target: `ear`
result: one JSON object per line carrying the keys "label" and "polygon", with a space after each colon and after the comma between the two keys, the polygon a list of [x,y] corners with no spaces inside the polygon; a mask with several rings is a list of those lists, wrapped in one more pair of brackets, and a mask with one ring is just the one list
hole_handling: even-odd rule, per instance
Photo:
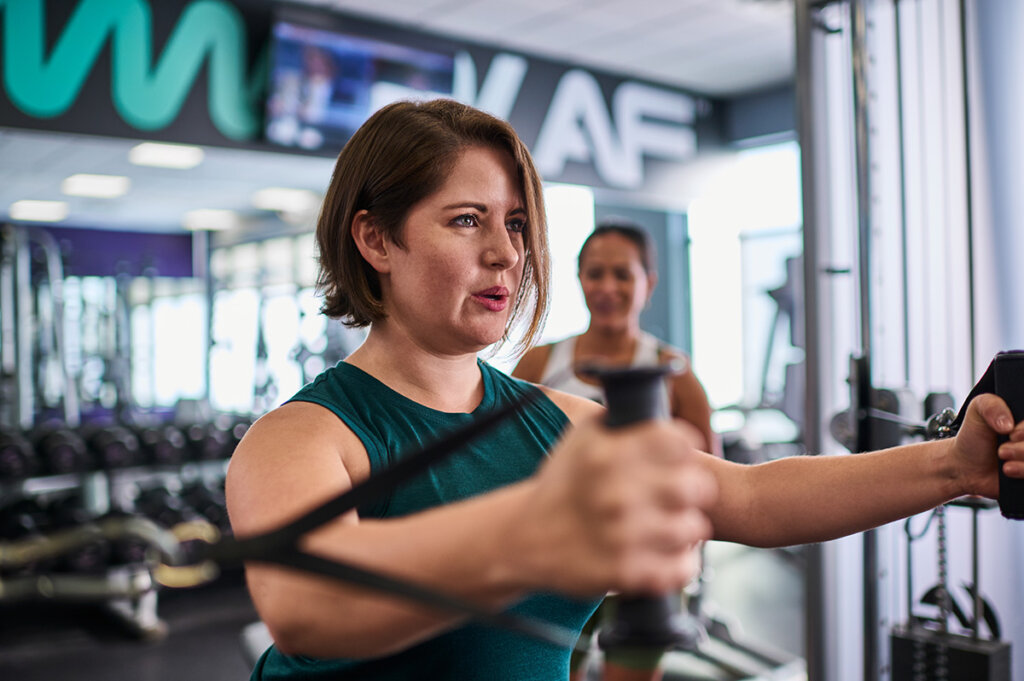
{"label": "ear", "polygon": [[352,219],[351,230],[352,237],[362,256],[373,269],[380,273],[388,273],[390,269],[389,249],[391,245],[379,228],[373,218],[367,210],[359,210]]}

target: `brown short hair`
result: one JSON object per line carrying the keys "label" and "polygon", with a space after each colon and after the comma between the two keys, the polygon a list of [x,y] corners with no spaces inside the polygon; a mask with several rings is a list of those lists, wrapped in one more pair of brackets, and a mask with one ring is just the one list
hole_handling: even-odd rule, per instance
{"label": "brown short hair", "polygon": [[471,146],[486,146],[507,152],[514,162],[527,213],[523,278],[515,297],[505,333],[506,339],[519,319],[528,314],[530,319],[522,340],[515,346],[520,350],[530,346],[539,334],[548,309],[549,255],[541,179],[524,144],[506,121],[448,98],[424,102],[402,101],[387,105],[372,115],[353,135],[339,154],[316,226],[320,270],[317,283],[325,298],[321,312],[352,327],[363,327],[386,316],[377,272],[363,259],[350,234],[354,216],[365,209],[387,237],[401,245],[401,230],[410,209],[418,202],[440,189],[462,151]]}

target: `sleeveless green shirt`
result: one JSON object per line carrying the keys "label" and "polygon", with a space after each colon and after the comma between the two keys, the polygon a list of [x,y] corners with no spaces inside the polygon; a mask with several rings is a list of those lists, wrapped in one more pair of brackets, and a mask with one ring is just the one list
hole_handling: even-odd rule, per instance
{"label": "sleeveless green shirt", "polygon": [[[285,681],[322,679],[390,681],[417,679],[436,681],[548,681],[568,679],[570,651],[521,635],[470,623],[397,654],[375,659],[320,659],[282,654],[272,645],[253,668],[253,681]],[[342,419],[364,443],[373,474],[449,431],[538,388],[508,376],[480,361],[485,397],[474,413],[450,413],[433,410],[402,396],[358,368],[341,361],[298,392],[292,400],[319,403]],[[480,494],[531,476],[569,424],[566,415],[544,395],[539,400],[421,475],[360,510],[361,517],[387,518],[400,516]],[[521,601],[509,610],[518,614],[545,620],[579,631],[599,602],[577,601],[550,594],[536,594]]]}

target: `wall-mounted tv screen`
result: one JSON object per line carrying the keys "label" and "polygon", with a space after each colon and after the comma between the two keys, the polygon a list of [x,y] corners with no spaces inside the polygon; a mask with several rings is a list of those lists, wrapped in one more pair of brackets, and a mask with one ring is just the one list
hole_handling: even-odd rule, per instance
{"label": "wall-mounted tv screen", "polygon": [[388,103],[401,99],[429,99],[453,94],[454,54],[434,52],[328,29],[280,20],[272,28],[270,78],[267,102],[265,134],[268,140],[277,144],[311,150],[339,150],[356,129],[375,111]]}

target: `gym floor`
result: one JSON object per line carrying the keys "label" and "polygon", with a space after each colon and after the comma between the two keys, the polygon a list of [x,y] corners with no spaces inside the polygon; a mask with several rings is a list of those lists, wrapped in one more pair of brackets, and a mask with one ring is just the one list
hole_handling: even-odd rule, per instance
{"label": "gym floor", "polygon": [[158,614],[167,626],[167,635],[159,641],[141,641],[129,635],[115,619],[96,606],[37,603],[0,607],[0,678],[15,681],[109,681],[128,679],[135,681],[223,681],[248,679],[249,670],[240,641],[242,628],[257,618],[240,575],[228,575],[212,585],[192,590],[162,591],[159,595]]}
{"label": "gym floor", "polygon": [[[0,678],[21,681],[110,681],[128,679],[135,681],[244,681],[249,673],[240,638],[243,628],[257,619],[240,574],[225,576],[214,585],[192,590],[162,591],[159,596],[158,616],[167,624],[167,635],[159,641],[143,642],[128,636],[98,607],[38,602],[0,606]],[[799,657],[803,651],[802,570],[792,554],[711,542],[707,551],[708,578],[705,600],[710,611],[731,623],[734,636],[768,645]],[[706,679],[737,678],[705,672]]]}

